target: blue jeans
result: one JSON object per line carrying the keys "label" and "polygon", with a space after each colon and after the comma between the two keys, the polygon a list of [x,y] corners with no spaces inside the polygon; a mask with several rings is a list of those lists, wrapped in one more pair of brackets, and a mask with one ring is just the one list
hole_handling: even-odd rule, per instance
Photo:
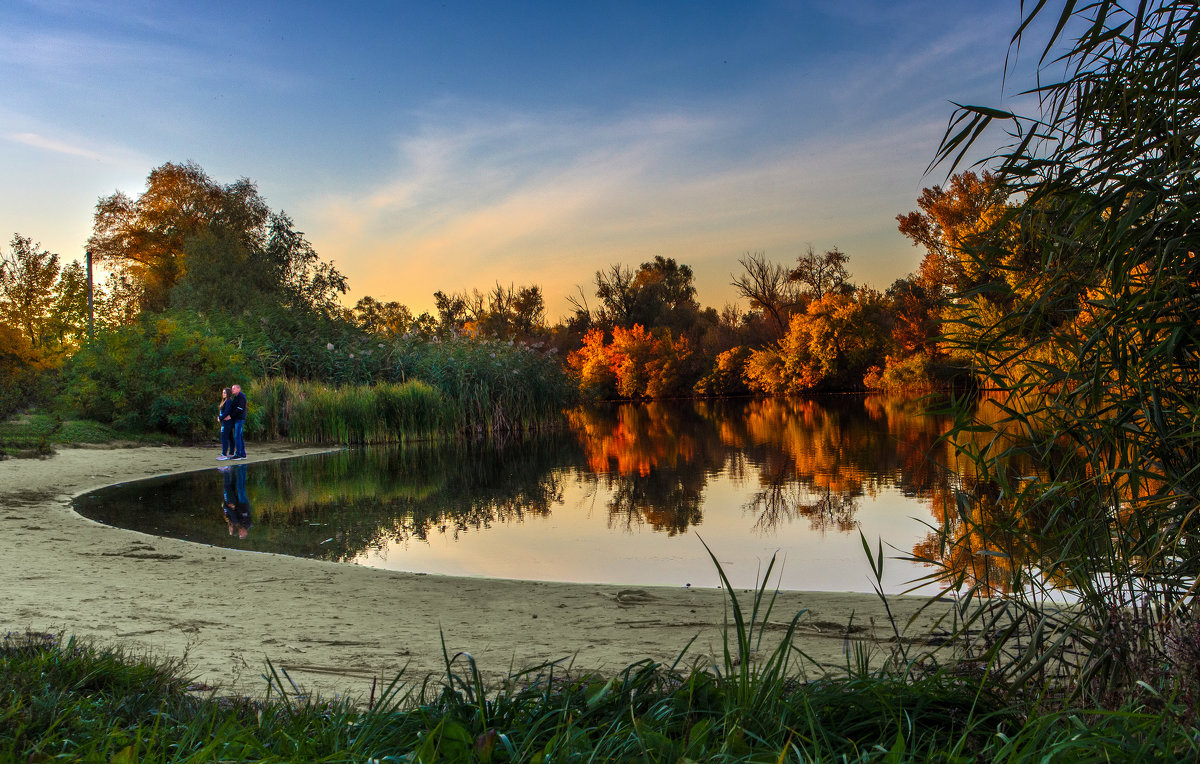
{"label": "blue jeans", "polygon": [[232,422],[233,426],[233,440],[236,457],[246,457],[243,431],[244,425],[244,420],[237,420]]}
{"label": "blue jeans", "polygon": [[232,421],[223,421],[221,424],[221,451],[222,455],[234,455],[235,451],[234,440],[233,436],[234,424]]}

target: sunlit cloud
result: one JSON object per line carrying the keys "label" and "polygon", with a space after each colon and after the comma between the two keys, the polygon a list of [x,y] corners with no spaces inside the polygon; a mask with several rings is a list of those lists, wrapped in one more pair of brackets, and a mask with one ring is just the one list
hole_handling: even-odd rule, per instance
{"label": "sunlit cloud", "polygon": [[719,148],[747,126],[737,121],[662,112],[599,123],[572,114],[464,120],[447,117],[426,123],[415,135],[398,140],[394,177],[356,195],[315,200],[307,217],[319,221],[310,228],[319,249],[351,272],[355,293],[402,301],[418,309],[427,308],[433,291],[485,288],[494,282],[540,283],[554,314],[578,283],[589,291],[593,272],[615,262],[634,266],[659,254],[693,265],[703,298],[720,305],[739,253],[770,248],[781,259],[795,257],[802,242],[817,241],[828,247],[874,223],[890,230],[894,208],[881,217],[870,189],[890,190],[878,157],[910,152],[914,130],[928,134],[936,127],[876,123],[855,135],[794,140],[780,145]]}

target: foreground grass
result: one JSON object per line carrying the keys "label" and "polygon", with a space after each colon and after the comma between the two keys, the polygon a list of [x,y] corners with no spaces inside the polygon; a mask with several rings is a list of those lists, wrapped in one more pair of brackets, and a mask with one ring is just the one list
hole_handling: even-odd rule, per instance
{"label": "foreground grass", "polygon": [[971,681],[944,673],[906,681],[882,675],[831,679],[804,683],[768,672],[746,679],[738,670],[690,669],[642,660],[609,677],[593,675],[568,676],[548,665],[511,677],[501,688],[484,688],[470,656],[448,658],[446,675],[408,684],[403,676],[363,707],[307,697],[268,666],[266,694],[261,700],[223,696],[191,685],[181,662],[148,658],[71,639],[29,634],[7,636],[0,647],[0,761],[204,762],[285,761],[341,762],[760,761],[1192,761],[1200,753],[1195,730],[1169,725],[1157,717],[1130,711],[1034,713],[1034,705],[1003,700]]}

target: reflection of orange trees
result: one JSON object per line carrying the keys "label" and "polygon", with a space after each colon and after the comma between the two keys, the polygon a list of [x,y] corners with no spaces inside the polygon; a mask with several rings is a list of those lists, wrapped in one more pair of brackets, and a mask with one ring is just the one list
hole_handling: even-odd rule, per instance
{"label": "reflection of orange trees", "polygon": [[652,402],[642,405],[623,405],[610,409],[578,409],[568,412],[569,424],[578,435],[590,469],[599,474],[635,475],[646,476],[656,467],[676,467],[693,461],[701,451],[700,438],[704,436],[704,428],[697,428],[680,415],[679,409]]}
{"label": "reflection of orange trees", "polygon": [[[764,483],[772,482],[783,466],[791,477],[817,490],[853,495],[875,492],[884,474],[879,466],[888,464],[888,435],[846,406],[823,405],[811,400],[772,399],[747,403],[744,438],[749,446],[775,446],[767,453],[776,452],[776,457],[768,455],[761,477]],[[787,465],[775,464],[782,457]]]}
{"label": "reflection of orange trees", "polygon": [[930,402],[895,396],[869,396],[862,402],[870,419],[884,424],[893,448],[890,465],[899,488],[907,495],[927,496],[946,487],[951,472],[958,472],[950,444],[940,439],[950,430],[952,417],[928,413]]}
{"label": "reflection of orange trees", "polygon": [[872,397],[867,399],[827,400],[770,399],[745,403],[744,430],[725,427],[720,432],[725,443],[762,454],[759,478],[762,489],[749,504],[764,528],[795,517],[807,516],[817,528],[853,529],[858,496],[874,495],[884,487],[895,486],[908,495],[926,496],[947,484],[945,448],[937,443],[950,424],[946,418],[927,415],[920,404],[901,399]]}
{"label": "reflection of orange trees", "polygon": [[613,492],[609,508],[610,522],[630,527],[644,522],[656,530],[675,535],[702,521],[701,502],[708,475],[721,469],[728,455],[716,435],[713,421],[696,415],[695,410],[654,402],[641,405],[624,405],[602,409],[577,409],[568,413],[568,420],[579,437],[588,465],[596,480]]}
{"label": "reflection of orange trees", "polygon": [[886,398],[838,398],[820,400],[778,399],[743,401],[701,401],[681,406],[664,402],[571,411],[567,418],[580,440],[589,468],[615,492],[611,510],[628,524],[643,522],[674,533],[700,521],[700,498],[708,476],[724,470],[740,481],[753,471],[760,487],[747,504],[762,531],[799,518],[807,518],[815,529],[853,530],[859,498],[893,486],[909,495],[926,496],[947,485],[945,446],[938,441],[949,425],[948,419],[926,415],[920,405]]}
{"label": "reflection of orange trees", "polygon": [[1015,569],[1022,558],[1016,548],[1018,535],[1011,532],[1008,523],[1011,519],[1007,509],[997,504],[995,496],[977,496],[963,503],[961,513],[956,490],[946,489],[933,496],[931,509],[942,529],[928,534],[924,540],[914,545],[913,554],[915,558],[941,570],[938,577],[947,583],[961,581],[964,586],[978,586],[981,596],[992,596],[1011,592]]}
{"label": "reflection of orange trees", "polygon": [[699,525],[702,520],[701,500],[707,481],[704,472],[691,469],[682,469],[667,473],[658,472],[645,476],[636,476],[608,482],[614,490],[609,509],[609,527],[622,525],[629,528],[644,522],[656,531],[673,536],[686,531],[690,526]]}
{"label": "reflection of orange trees", "polygon": [[945,585],[977,586],[980,595],[991,596],[1010,593],[1018,589],[1078,588],[1083,576],[1095,583],[1096,555],[1109,546],[1110,539],[1088,532],[1078,524],[1078,518],[1060,508],[1065,500],[1073,508],[1081,505],[1053,492],[1044,491],[1047,484],[1023,480],[1023,492],[1015,497],[1002,491],[994,484],[963,480],[965,488],[941,490],[933,497],[931,510],[941,527],[913,547],[914,557],[928,565],[942,569],[935,576]]}

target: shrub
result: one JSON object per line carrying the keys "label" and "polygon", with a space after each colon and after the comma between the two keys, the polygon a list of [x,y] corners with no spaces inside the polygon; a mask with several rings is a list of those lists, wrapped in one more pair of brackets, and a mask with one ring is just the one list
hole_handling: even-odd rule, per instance
{"label": "shrub", "polygon": [[923,392],[932,389],[932,381],[930,359],[927,353],[919,352],[905,358],[887,356],[883,367],[875,366],[869,369],[864,379],[864,384],[868,389],[892,392]]}
{"label": "shrub", "polygon": [[745,395],[750,392],[745,376],[746,367],[752,352],[747,346],[737,346],[718,355],[711,370],[695,384],[695,392],[700,395],[711,396]]}
{"label": "shrub", "polygon": [[97,334],[94,341],[79,351],[64,368],[63,402],[86,417],[132,431],[158,431],[188,438],[214,431],[220,389],[245,376],[245,358],[240,351],[221,338],[209,336],[170,317],[148,315],[137,324]]}

